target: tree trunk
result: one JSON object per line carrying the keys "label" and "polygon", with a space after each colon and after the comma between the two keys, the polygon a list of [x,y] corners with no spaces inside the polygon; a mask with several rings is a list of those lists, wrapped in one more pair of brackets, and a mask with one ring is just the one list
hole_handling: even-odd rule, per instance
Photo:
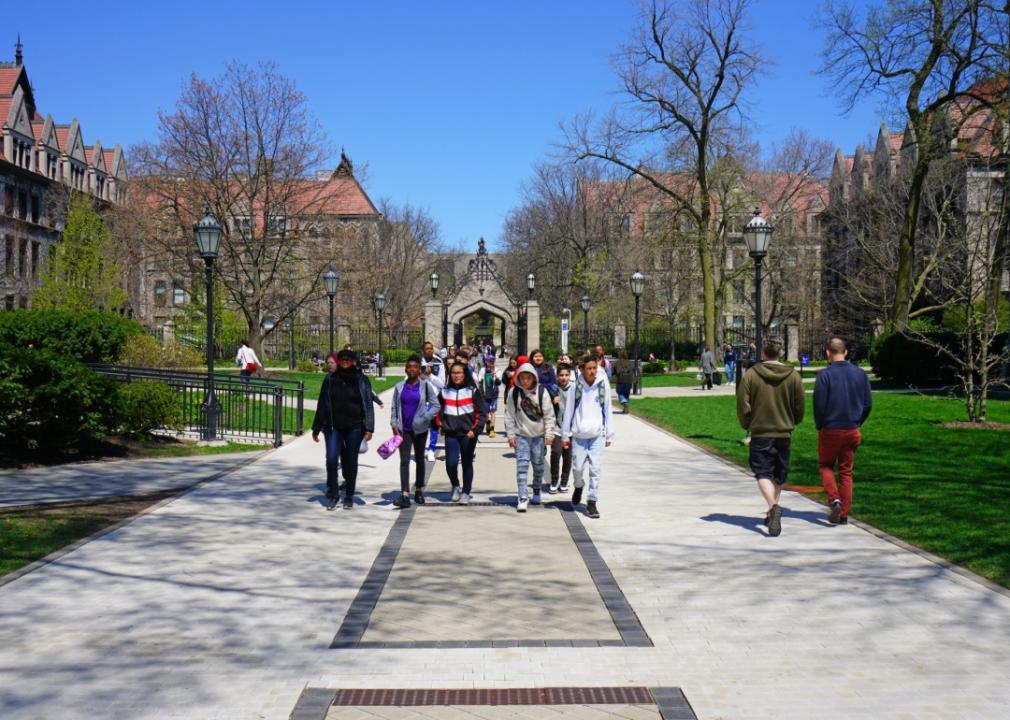
{"label": "tree trunk", "polygon": [[906,205],[899,243],[899,255],[894,299],[892,305],[889,325],[891,330],[904,331],[907,327],[910,310],[913,299],[911,296],[913,284],[912,279],[914,268],[916,232],[921,201],[921,194],[928,171],[928,163],[919,160],[914,170],[909,190],[909,199]]}

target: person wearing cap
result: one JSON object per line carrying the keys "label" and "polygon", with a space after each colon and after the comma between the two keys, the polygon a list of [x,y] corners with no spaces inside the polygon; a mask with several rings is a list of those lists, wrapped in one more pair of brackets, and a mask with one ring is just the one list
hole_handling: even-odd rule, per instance
{"label": "person wearing cap", "polygon": [[320,431],[325,436],[327,464],[328,509],[333,510],[339,499],[339,489],[335,484],[337,480],[337,461],[344,480],[344,509],[352,509],[358,468],[359,449],[363,440],[371,440],[374,430],[373,391],[368,380],[357,367],[355,354],[349,350],[342,350],[329,356],[335,361],[336,369],[325,377],[322,384],[312,431],[313,440],[318,443]]}

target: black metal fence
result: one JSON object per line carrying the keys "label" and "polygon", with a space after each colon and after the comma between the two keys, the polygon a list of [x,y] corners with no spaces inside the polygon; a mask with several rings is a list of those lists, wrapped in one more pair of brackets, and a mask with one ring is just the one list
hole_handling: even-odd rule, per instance
{"label": "black metal fence", "polygon": [[[217,418],[217,431],[224,438],[260,438],[272,441],[275,447],[283,444],[283,435],[301,435],[304,431],[304,382],[281,379],[242,378],[230,373],[214,373],[215,396],[220,406]],[[88,364],[89,369],[120,382],[151,380],[163,382],[173,390],[182,412],[183,428],[203,433],[208,425],[204,402],[207,392],[208,373],[97,364]]]}

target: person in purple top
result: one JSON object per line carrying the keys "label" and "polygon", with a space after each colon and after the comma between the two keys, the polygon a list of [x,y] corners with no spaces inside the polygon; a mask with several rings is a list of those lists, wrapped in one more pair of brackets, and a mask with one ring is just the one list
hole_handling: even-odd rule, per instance
{"label": "person in purple top", "polygon": [[419,356],[412,355],[405,364],[406,378],[395,386],[391,411],[391,426],[394,434],[402,436],[403,441],[399,448],[401,493],[393,504],[401,508],[410,507],[410,454],[413,449],[415,465],[415,501],[419,504],[424,504],[423,492],[426,471],[425,452],[430,424],[439,411],[438,391],[429,381],[420,379],[421,363]]}

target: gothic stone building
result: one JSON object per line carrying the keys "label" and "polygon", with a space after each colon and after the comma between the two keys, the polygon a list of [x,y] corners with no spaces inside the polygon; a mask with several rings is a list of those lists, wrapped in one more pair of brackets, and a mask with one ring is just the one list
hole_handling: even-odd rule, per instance
{"label": "gothic stone building", "polygon": [[71,192],[87,193],[101,204],[120,203],[125,196],[127,175],[122,148],[105,149],[99,141],[86,146],[79,122],[75,117],[70,124],[57,124],[50,115],[43,116],[38,112],[34,95],[23,60],[19,41],[13,63],[0,63],[0,188],[0,302],[5,310],[29,307],[31,292],[38,283],[42,264],[60,240]]}

